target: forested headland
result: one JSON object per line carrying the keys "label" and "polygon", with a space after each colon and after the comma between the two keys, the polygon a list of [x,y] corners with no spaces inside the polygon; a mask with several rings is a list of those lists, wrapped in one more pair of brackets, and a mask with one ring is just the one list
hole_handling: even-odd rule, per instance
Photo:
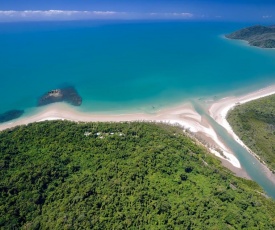
{"label": "forested headland", "polygon": [[234,39],[243,40],[247,41],[251,46],[255,46],[263,48],[275,48],[275,26],[267,26],[255,25],[257,26],[253,26],[241,29],[225,36],[230,39]]}
{"label": "forested headland", "polygon": [[236,106],[233,110],[229,111],[227,119],[234,131],[247,146],[255,153],[259,156],[261,160],[265,162],[270,169],[275,173],[275,94],[270,96],[266,97],[256,100],[240,105]]}
{"label": "forested headland", "polygon": [[193,140],[183,134],[182,128],[159,123],[128,122],[120,123],[77,123],[66,121],[47,121],[18,127],[0,132],[0,150],[1,154],[0,163],[1,172],[0,177],[0,229],[167,229],[275,229],[275,202],[263,195],[263,191],[255,182],[236,177],[228,170],[221,166],[220,161]]}

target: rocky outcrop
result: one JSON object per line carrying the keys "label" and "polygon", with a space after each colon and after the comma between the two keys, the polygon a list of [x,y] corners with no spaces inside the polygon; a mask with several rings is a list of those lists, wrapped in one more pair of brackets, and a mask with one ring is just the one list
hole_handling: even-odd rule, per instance
{"label": "rocky outcrop", "polygon": [[41,106],[57,102],[66,102],[75,106],[80,106],[82,103],[82,99],[74,87],[67,87],[65,88],[55,89],[48,92],[41,97],[38,101],[38,106]]}

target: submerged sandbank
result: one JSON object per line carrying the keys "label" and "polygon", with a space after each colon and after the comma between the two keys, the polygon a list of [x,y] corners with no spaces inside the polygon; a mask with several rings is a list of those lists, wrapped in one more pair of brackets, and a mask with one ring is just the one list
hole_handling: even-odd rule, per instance
{"label": "submerged sandbank", "polygon": [[138,113],[132,114],[127,114],[111,115],[79,112],[68,105],[63,103],[56,103],[48,106],[36,114],[28,117],[23,118],[7,123],[0,125],[0,130],[2,130],[20,125],[25,125],[29,123],[50,120],[54,120],[61,119],[65,120],[89,122],[91,121],[96,122],[110,122],[133,121],[148,121],[163,122],[171,124],[178,124],[184,127],[185,130],[204,136],[211,140],[211,147],[209,144],[208,146],[211,152],[222,159],[231,163],[233,167],[240,169],[241,166],[238,160],[230,150],[223,143],[219,138],[213,128],[206,119],[204,119],[198,112],[197,113],[190,102],[173,108],[167,108],[153,114]]}

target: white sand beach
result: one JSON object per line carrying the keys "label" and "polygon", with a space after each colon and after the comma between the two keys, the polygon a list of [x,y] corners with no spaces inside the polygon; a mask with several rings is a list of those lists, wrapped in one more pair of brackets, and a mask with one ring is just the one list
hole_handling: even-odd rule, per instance
{"label": "white sand beach", "polygon": [[254,100],[267,96],[274,94],[275,94],[275,85],[271,85],[273,86],[270,86],[248,94],[236,97],[227,97],[222,99],[215,102],[209,106],[208,111],[211,117],[219,124],[224,127],[233,138],[241,145],[245,148],[251,153],[255,155],[239,138],[233,131],[231,126],[229,124],[226,119],[227,114],[229,110],[234,108],[237,105],[245,103]]}
{"label": "white sand beach", "polygon": [[[230,163],[236,168],[240,169],[241,166],[238,160],[222,142],[218,137],[216,133],[206,119],[196,112],[191,103],[186,103],[178,107],[164,109],[154,114],[137,113],[135,114],[121,114],[117,115],[99,114],[79,112],[69,105],[62,103],[56,103],[45,107],[44,109],[37,114],[27,117],[18,119],[13,122],[10,122],[0,125],[0,130],[14,127],[19,125],[23,125],[34,122],[38,122],[48,120],[57,120],[57,119],[88,122],[89,121],[109,121],[113,122],[130,121],[150,121],[163,122],[171,124],[179,124],[191,132],[202,135],[212,142],[210,151],[217,156]],[[217,148],[221,149],[224,156],[215,150]]]}

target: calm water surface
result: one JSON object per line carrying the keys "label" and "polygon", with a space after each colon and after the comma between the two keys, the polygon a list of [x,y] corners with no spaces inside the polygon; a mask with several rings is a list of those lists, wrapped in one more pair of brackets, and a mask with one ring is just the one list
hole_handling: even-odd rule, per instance
{"label": "calm water surface", "polygon": [[122,110],[129,110],[146,111],[153,106],[157,108],[165,106],[195,97],[219,95],[259,88],[275,82],[275,51],[271,52],[249,47],[239,42],[223,39],[223,35],[246,25],[245,24],[182,22],[155,22],[115,23],[85,22],[29,23],[0,23],[0,68],[1,86],[0,97],[4,99],[1,103],[0,112],[16,108],[28,108],[35,107],[38,97],[49,90],[66,85],[74,85],[83,97],[83,104],[80,109],[86,111],[118,112]]}

